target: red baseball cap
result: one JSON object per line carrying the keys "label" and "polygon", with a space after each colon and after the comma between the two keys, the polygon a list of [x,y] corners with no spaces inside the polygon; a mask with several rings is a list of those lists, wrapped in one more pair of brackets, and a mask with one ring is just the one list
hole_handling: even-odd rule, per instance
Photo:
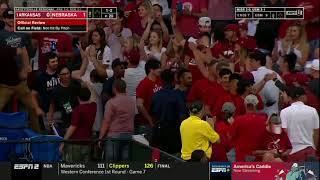
{"label": "red baseball cap", "polygon": [[224,31],[231,31],[238,32],[238,25],[236,24],[228,24],[224,29]]}
{"label": "red baseball cap", "polygon": [[254,84],[255,80],[254,82],[254,77],[251,72],[250,72],[246,71],[248,72],[243,72],[241,75],[242,78],[246,80],[252,84]]}
{"label": "red baseball cap", "polygon": [[130,64],[135,65],[139,64],[140,59],[140,55],[139,50],[135,49],[133,49],[129,52],[124,52],[124,55],[128,60]]}
{"label": "red baseball cap", "polygon": [[135,2],[130,2],[132,3],[128,3],[126,7],[125,6],[124,11],[132,11],[136,9],[137,7],[137,6]]}

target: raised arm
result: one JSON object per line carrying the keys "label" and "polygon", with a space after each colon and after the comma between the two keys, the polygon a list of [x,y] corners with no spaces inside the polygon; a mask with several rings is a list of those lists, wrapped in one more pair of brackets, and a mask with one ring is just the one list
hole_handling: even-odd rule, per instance
{"label": "raised arm", "polygon": [[81,42],[80,42],[78,46],[78,48],[79,48],[82,60],[82,62],[81,66],[79,70],[72,71],[72,78],[78,80],[80,80],[83,75],[85,74],[88,64],[89,64],[88,59],[87,53],[82,49]]}
{"label": "raised arm", "polygon": [[151,29],[151,27],[154,21],[154,18],[150,17],[148,19],[148,23],[146,28],[141,38],[141,40],[146,41],[148,39]]}
{"label": "raised arm", "polygon": [[159,22],[163,33],[163,40],[166,42],[168,42],[170,39],[169,31],[165,23],[164,22],[163,17],[161,16],[158,22]]}
{"label": "raised arm", "polygon": [[201,52],[196,48],[196,44],[192,43],[189,43],[189,47],[193,52],[197,66],[198,66],[198,68],[202,74],[205,78],[209,78],[209,73],[206,67],[205,66],[204,62],[201,56]]}

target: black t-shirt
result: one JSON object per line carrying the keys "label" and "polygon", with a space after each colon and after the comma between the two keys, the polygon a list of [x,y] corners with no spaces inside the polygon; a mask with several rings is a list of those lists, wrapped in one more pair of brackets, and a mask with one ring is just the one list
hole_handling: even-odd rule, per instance
{"label": "black t-shirt", "polygon": [[63,127],[67,128],[68,127],[70,126],[72,110],[78,105],[77,95],[80,88],[81,88],[81,84],[77,81],[71,81],[69,87],[64,87],[60,85],[60,84],[55,87],[52,93],[51,99],[51,103],[53,100],[54,106],[55,104],[56,111],[60,111],[62,114]]}
{"label": "black t-shirt", "polygon": [[114,76],[112,76],[112,77],[108,79],[108,80],[104,82],[103,86],[103,90],[102,92],[106,94],[107,94],[112,97],[113,96],[112,87],[115,80]]}
{"label": "black t-shirt", "polygon": [[4,84],[9,86],[13,86],[17,85],[21,82],[19,76],[19,69],[17,61],[19,61],[19,56],[17,56],[17,52],[16,48],[2,48],[1,46],[0,51],[0,57],[1,61],[0,70],[0,84]]}
{"label": "black t-shirt", "polygon": [[25,47],[27,43],[26,36],[24,34],[12,32],[8,31],[4,29],[0,31],[0,47],[4,47],[19,48]]}
{"label": "black t-shirt", "polygon": [[56,73],[51,75],[46,72],[40,72],[37,76],[35,81],[34,86],[32,89],[38,92],[40,101],[40,106],[43,110],[44,112],[48,112],[50,104],[50,99],[54,88],[58,86],[59,82],[58,74]]}
{"label": "black t-shirt", "polygon": [[1,20],[0,21],[0,30],[3,30],[5,26],[5,22]]}

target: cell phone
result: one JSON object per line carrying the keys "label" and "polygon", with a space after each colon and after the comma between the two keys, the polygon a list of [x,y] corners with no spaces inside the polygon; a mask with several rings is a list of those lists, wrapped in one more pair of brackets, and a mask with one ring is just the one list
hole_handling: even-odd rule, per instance
{"label": "cell phone", "polygon": [[277,80],[275,82],[275,86],[279,88],[280,91],[284,92],[286,89],[286,87],[281,81]]}

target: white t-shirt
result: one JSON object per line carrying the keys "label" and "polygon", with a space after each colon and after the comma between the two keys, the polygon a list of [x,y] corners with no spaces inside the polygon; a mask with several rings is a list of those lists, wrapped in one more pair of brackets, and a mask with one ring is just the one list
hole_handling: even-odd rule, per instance
{"label": "white t-shirt", "polygon": [[157,52],[155,53],[150,51],[148,48],[148,46],[144,46],[144,50],[147,56],[153,57],[160,61],[161,61],[161,57],[162,55],[166,50],[166,48],[162,47],[160,54],[159,52]]}
{"label": "white t-shirt", "polygon": [[291,154],[295,153],[306,148],[312,146],[315,150],[315,147],[313,139],[313,135],[314,129],[319,129],[319,117],[317,112],[315,108],[308,106],[301,102],[296,102],[294,103],[293,103],[288,107],[284,109],[280,112],[280,116],[282,123],[282,128],[288,129],[287,130],[289,139],[291,143],[293,148],[291,152]]}
{"label": "white t-shirt", "polygon": [[[111,51],[109,47],[107,46],[105,46],[102,58],[102,64],[110,66],[109,67],[109,69],[111,69],[112,59],[113,61]],[[95,69],[95,68],[92,62],[90,60],[86,69],[85,74],[80,78],[84,81],[88,81],[89,83],[90,79],[90,75],[91,71]],[[98,58],[101,53],[101,51],[98,51],[97,54],[97,60]],[[86,51],[90,48],[88,47],[87,47]]]}
{"label": "white t-shirt", "polygon": [[149,1],[153,4],[151,5],[159,4],[161,6],[163,10],[162,15],[165,16],[170,14],[171,12],[170,8],[169,10],[168,1],[166,0],[151,0]]}
{"label": "white t-shirt", "polygon": [[[119,58],[122,62],[123,61],[122,48],[121,43],[118,37],[113,33],[112,33],[107,40],[107,41],[112,53],[112,60]],[[126,38],[133,36],[131,30],[127,28],[123,28],[122,32],[121,33],[121,37]],[[105,27],[108,28],[110,27]],[[107,31],[109,30],[104,30]]]}
{"label": "white t-shirt", "polygon": [[248,30],[247,35],[251,36],[255,36],[257,27],[258,23],[259,25],[259,20],[249,20],[248,25]]}
{"label": "white t-shirt", "polygon": [[[136,102],[136,91],[137,87],[142,80],[146,77],[145,68],[146,61],[140,61],[138,66],[135,68],[128,68],[125,70],[124,77],[124,81],[126,82],[127,88],[127,94],[134,99],[134,102]],[[136,108],[136,112],[137,114],[137,110]]]}
{"label": "white t-shirt", "polygon": [[[278,107],[280,91],[278,87],[276,87],[274,81],[271,80],[267,82],[264,87],[259,94],[262,98],[262,99],[265,104],[268,100],[269,101],[275,102],[272,106],[268,107],[265,105],[264,106],[263,112],[264,112],[269,115],[268,116],[272,115],[272,113],[278,113],[279,111],[279,107]],[[261,67],[256,70],[258,71],[253,71],[252,74],[254,77],[255,84],[256,84],[262,81],[264,78],[266,74],[275,73],[273,70],[268,69],[264,66]],[[281,81],[282,81],[281,77],[277,74],[277,78]]]}

